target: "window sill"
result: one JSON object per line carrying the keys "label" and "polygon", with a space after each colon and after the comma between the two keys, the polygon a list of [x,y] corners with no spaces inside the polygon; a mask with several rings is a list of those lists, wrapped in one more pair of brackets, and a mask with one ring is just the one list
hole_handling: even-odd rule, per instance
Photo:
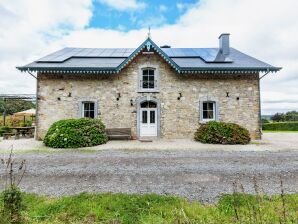
{"label": "window sill", "polygon": [[161,91],[158,89],[148,89],[150,90],[144,89],[140,89],[139,88],[138,93],[158,93]]}
{"label": "window sill", "polygon": [[211,120],[201,120],[200,119],[199,124],[205,124],[211,121],[218,121],[214,119],[209,119]]}

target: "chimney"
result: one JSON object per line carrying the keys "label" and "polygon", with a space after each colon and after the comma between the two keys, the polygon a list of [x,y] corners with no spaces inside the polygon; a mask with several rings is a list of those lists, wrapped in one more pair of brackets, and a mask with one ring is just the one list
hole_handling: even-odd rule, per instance
{"label": "chimney", "polygon": [[228,33],[224,33],[220,35],[219,38],[219,48],[222,54],[226,56],[229,55],[230,51],[229,36],[230,34]]}

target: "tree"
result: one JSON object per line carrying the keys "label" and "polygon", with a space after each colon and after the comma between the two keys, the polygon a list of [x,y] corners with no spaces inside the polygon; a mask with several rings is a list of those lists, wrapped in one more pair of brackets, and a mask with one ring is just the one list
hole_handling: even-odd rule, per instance
{"label": "tree", "polygon": [[35,108],[35,104],[30,101],[20,100],[9,100],[9,99],[4,102],[4,100],[2,99],[0,99],[0,114],[4,114],[3,113],[6,107],[6,115],[11,115],[17,112],[24,111],[22,110],[27,110],[33,108]]}
{"label": "tree", "polygon": [[294,111],[290,111],[286,113],[285,116],[285,120],[288,121],[298,121],[298,112]]}
{"label": "tree", "polygon": [[280,122],[285,120],[285,117],[283,113],[277,113],[273,115],[271,119],[275,122]]}

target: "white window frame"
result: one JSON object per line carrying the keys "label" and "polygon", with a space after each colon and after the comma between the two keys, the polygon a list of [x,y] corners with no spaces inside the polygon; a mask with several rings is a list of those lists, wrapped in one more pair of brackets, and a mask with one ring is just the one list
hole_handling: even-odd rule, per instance
{"label": "white window frame", "polygon": [[[216,119],[216,102],[214,101],[203,101],[202,104],[202,112],[201,114],[203,123],[204,122],[215,121]],[[212,112],[213,118],[209,119],[210,118],[204,118],[204,110],[205,112],[204,108],[204,104],[206,103],[212,103],[213,107]]]}
{"label": "white window frame", "polygon": [[[150,65],[146,64],[148,65],[143,65],[139,67],[138,84],[138,92],[159,92],[159,71],[158,66],[154,65]],[[149,69],[154,71],[154,88],[143,88],[143,71]]]}
{"label": "white window frame", "polygon": [[85,99],[81,99],[83,100],[79,101],[79,111],[78,116],[79,118],[83,118],[85,117],[84,114],[84,104],[87,103],[94,103],[94,118],[97,118],[99,114],[98,108],[98,104],[96,100],[87,98]]}
{"label": "white window frame", "polygon": [[[218,121],[220,120],[219,115],[219,105],[218,100],[217,100],[213,97],[203,97],[205,98],[201,99],[199,106],[199,122],[202,123],[206,123],[210,121]],[[203,104],[205,103],[213,103],[213,119],[204,119],[203,116]]]}
{"label": "white window frame", "polygon": [[[82,114],[82,117],[85,118],[91,118],[93,117],[85,117],[85,104],[94,104],[94,107],[93,111],[94,113],[94,117],[92,118],[95,118],[96,117],[96,113],[95,108],[96,110],[95,106],[95,102],[91,101],[85,101],[83,102],[82,103],[82,112],[81,110]],[[89,110],[88,110],[89,112],[93,110]]]}

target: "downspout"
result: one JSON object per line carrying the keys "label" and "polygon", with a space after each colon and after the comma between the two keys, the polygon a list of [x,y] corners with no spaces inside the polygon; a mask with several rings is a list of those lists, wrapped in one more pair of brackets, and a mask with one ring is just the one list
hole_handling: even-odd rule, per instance
{"label": "downspout", "polygon": [[260,138],[262,138],[262,127],[261,112],[261,95],[260,84],[260,80],[266,76],[270,71],[268,67],[267,70],[265,74],[259,78],[258,82],[259,94],[259,126]]}
{"label": "downspout", "polygon": [[31,73],[29,69],[27,71],[30,75],[36,79],[37,79],[37,77]]}
{"label": "downspout", "polygon": [[30,75],[36,79],[36,107],[35,122],[35,129],[34,133],[35,131],[34,136],[35,140],[37,140],[37,134],[38,118],[38,81],[37,76],[36,76],[30,72],[29,68],[27,71]]}

